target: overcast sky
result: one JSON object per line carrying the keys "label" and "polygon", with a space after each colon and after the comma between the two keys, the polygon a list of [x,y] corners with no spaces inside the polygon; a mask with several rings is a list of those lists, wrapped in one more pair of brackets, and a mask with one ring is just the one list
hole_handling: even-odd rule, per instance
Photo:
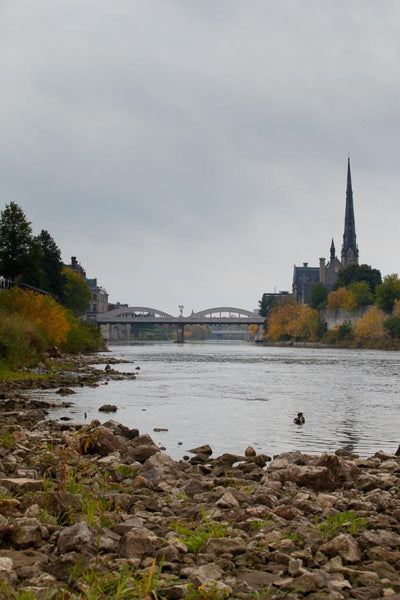
{"label": "overcast sky", "polygon": [[255,309],[263,292],[291,288],[293,264],[317,266],[319,257],[328,257],[332,236],[340,257],[344,220],[347,154],[351,159],[357,236],[361,262],[380,268],[383,274],[399,272],[400,174],[400,56],[400,3],[396,0],[103,0],[0,0],[0,209],[13,200],[22,207],[36,234],[46,228],[54,237],[66,262],[75,254],[88,273],[109,291],[110,300],[163,309],[178,315],[178,304],[183,304],[186,312],[224,305]]}

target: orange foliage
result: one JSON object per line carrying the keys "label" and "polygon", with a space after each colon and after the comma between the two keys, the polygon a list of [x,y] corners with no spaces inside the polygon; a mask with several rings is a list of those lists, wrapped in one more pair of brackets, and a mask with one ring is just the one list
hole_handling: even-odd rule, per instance
{"label": "orange foliage", "polygon": [[345,308],[353,308],[356,306],[352,306],[352,293],[344,287],[341,287],[336,290],[329,293],[328,298],[327,309]]}
{"label": "orange foliage", "polygon": [[306,305],[293,302],[289,302],[277,306],[271,309],[268,320],[267,338],[273,341],[292,338],[313,341],[318,340],[318,333],[320,325],[319,312]]}
{"label": "orange foliage", "polygon": [[17,313],[36,324],[45,337],[49,345],[58,345],[65,341],[70,327],[67,311],[50,296],[42,295],[32,291],[25,290],[15,287],[10,290],[1,293],[0,298],[0,306],[4,308],[10,313]]}
{"label": "orange foliage", "polygon": [[388,336],[388,334],[384,326],[384,323],[387,318],[387,314],[376,306],[372,306],[362,318],[356,321],[353,327],[353,331],[355,338],[362,341],[373,340],[381,340]]}

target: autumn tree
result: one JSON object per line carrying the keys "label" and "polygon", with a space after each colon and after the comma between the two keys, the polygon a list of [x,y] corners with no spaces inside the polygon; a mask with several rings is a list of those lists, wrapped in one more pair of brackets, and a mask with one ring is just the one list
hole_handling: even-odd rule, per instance
{"label": "autumn tree", "polygon": [[329,293],[327,301],[327,305],[328,309],[344,308],[348,299],[349,292],[346,288],[342,287]]}
{"label": "autumn tree", "polygon": [[0,218],[0,274],[7,278],[14,280],[22,275],[29,261],[30,254],[32,249],[32,236],[31,223],[27,220],[23,211],[15,202],[10,202],[1,213]]}
{"label": "autumn tree", "polygon": [[363,281],[367,282],[372,293],[375,294],[376,287],[382,282],[380,270],[371,268],[370,266],[365,264],[359,265],[353,264],[339,271],[337,280],[335,284],[335,289],[342,287],[349,287],[351,283]]}
{"label": "autumn tree", "polygon": [[383,282],[376,288],[376,303],[378,307],[386,312],[391,312],[393,309],[396,303],[400,301],[400,280],[397,274],[393,274],[385,277]]}
{"label": "autumn tree", "polygon": [[387,335],[387,331],[384,325],[387,316],[381,309],[376,306],[372,306],[365,315],[354,323],[353,328],[354,337],[362,342],[383,340]]}
{"label": "autumn tree", "polygon": [[65,284],[64,286],[61,300],[63,305],[70,309],[76,316],[88,310],[91,297],[91,292],[84,278],[74,271],[68,268],[63,268],[62,274],[65,278]]}

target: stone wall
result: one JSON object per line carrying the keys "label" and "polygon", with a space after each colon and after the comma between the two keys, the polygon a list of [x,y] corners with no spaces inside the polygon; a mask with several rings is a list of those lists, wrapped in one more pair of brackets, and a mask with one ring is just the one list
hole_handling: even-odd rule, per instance
{"label": "stone wall", "polygon": [[370,306],[366,306],[351,310],[342,308],[334,309],[326,309],[321,312],[321,316],[323,320],[326,324],[328,330],[331,330],[338,326],[342,325],[345,322],[351,322],[352,324],[359,319],[363,317],[368,310]]}

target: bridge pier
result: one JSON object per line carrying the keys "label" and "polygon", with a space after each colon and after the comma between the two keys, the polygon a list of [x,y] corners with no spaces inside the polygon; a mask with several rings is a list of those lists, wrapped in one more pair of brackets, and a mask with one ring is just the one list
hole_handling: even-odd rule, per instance
{"label": "bridge pier", "polygon": [[185,325],[183,323],[178,325],[176,343],[185,343],[184,334],[184,329]]}

